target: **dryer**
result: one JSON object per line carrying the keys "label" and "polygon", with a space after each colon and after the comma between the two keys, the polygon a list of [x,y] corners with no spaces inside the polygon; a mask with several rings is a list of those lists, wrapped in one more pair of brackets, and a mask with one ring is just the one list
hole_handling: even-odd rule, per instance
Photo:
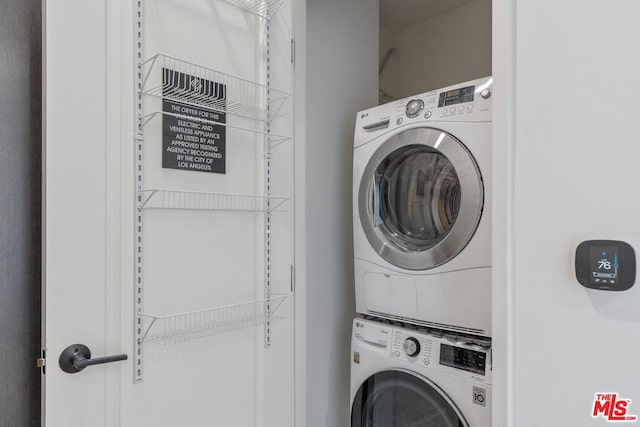
{"label": "dryer", "polygon": [[352,332],[351,393],[351,427],[373,427],[377,426],[394,427],[424,426],[461,427],[491,427],[491,352],[489,343],[454,335],[444,336],[435,335],[425,330],[404,328],[361,319],[354,319]]}
{"label": "dryer", "polygon": [[354,256],[357,313],[459,332],[487,336],[491,335],[491,216],[490,212],[491,166],[491,112],[492,78],[488,77],[433,91],[380,106],[358,113],[355,132],[353,178]]}

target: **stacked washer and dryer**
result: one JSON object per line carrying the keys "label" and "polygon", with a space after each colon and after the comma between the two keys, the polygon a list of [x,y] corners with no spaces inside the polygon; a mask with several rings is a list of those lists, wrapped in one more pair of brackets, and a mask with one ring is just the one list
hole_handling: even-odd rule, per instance
{"label": "stacked washer and dryer", "polygon": [[358,113],[355,132],[353,185],[354,239],[356,308],[360,316],[353,321],[351,385],[351,427],[489,427],[491,423],[491,227],[490,203],[492,81],[490,77],[467,82],[386,104]]}

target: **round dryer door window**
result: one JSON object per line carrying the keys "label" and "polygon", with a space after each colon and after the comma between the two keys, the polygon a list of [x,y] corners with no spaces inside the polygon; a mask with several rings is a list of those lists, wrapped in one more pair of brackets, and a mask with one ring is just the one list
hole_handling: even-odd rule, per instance
{"label": "round dryer door window", "polygon": [[393,265],[410,270],[425,270],[444,264],[462,251],[472,237],[479,223],[483,206],[483,188],[481,174],[473,157],[463,144],[453,136],[440,130],[429,128],[417,128],[404,131],[390,138],[374,154],[365,169],[359,192],[359,214],[363,228],[369,242],[382,257]]}
{"label": "round dryer door window", "polygon": [[374,375],[362,384],[353,401],[351,419],[351,427],[403,427],[426,426],[453,427],[467,427],[468,425],[460,412],[448,396],[433,383],[424,378],[419,378],[411,374],[400,371],[384,371]]}

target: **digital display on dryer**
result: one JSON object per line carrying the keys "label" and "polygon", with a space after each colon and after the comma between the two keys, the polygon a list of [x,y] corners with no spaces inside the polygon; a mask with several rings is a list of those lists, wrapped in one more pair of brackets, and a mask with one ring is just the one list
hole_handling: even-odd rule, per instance
{"label": "digital display on dryer", "polygon": [[440,355],[440,364],[446,366],[463,370],[478,374],[485,375],[486,367],[486,353],[443,344],[441,344]]}
{"label": "digital display on dryer", "polygon": [[467,86],[469,87],[460,88],[440,93],[439,98],[438,107],[440,107],[474,101],[475,86]]}

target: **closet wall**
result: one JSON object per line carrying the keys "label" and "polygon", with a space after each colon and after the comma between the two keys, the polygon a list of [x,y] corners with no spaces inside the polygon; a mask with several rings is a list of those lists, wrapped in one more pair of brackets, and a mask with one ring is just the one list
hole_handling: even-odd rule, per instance
{"label": "closet wall", "polygon": [[351,321],[355,313],[353,269],[351,194],[352,188],[352,149],[356,112],[376,104],[378,45],[378,5],[376,0],[308,0],[306,4],[307,12],[305,48],[298,51],[307,58],[297,57],[297,68],[304,60],[305,74],[305,149],[304,164],[296,165],[304,175],[306,185],[302,191],[304,199],[304,246],[305,256],[304,291],[306,295],[305,315],[306,413],[305,422],[297,425],[308,427],[332,427],[349,425],[349,385]]}
{"label": "closet wall", "polygon": [[[350,409],[349,383],[351,322],[355,314],[353,270],[352,215],[352,186],[353,137],[356,112],[377,105],[378,72],[379,60],[384,54],[382,46],[388,45],[393,37],[403,38],[402,34],[391,34],[379,25],[379,5],[377,1],[306,0],[306,42],[300,47],[301,39],[297,38],[296,71],[304,82],[302,89],[296,87],[296,97],[305,99],[303,118],[301,107],[296,108],[296,127],[304,130],[304,144],[296,143],[298,176],[302,177],[296,184],[304,183],[303,191],[296,191],[297,206],[303,205],[304,214],[297,231],[300,244],[295,252],[305,261],[296,263],[299,275],[298,292],[304,292],[304,366],[304,402],[297,407],[304,412],[304,421],[298,423],[307,427],[332,427],[349,425]],[[468,36],[482,45],[483,64],[465,75],[452,75],[444,71],[453,80],[434,83],[435,87],[491,74],[491,28],[490,1],[477,0],[458,11],[449,9],[447,22],[459,29],[459,22],[453,23],[456,19],[478,20],[472,26],[474,33]],[[406,78],[398,74],[391,76],[399,58],[426,55],[403,44],[389,61],[389,67],[381,78],[395,81]],[[430,89],[420,73],[411,77],[415,85],[406,95]],[[460,54],[471,62],[477,59]]]}
{"label": "closet wall", "polygon": [[476,0],[469,2],[455,2],[459,7],[438,13],[437,2],[433,1],[434,15],[428,16],[425,20],[406,26],[394,22],[390,23],[381,15],[380,42],[380,58],[382,59],[389,48],[394,48],[393,52],[380,76],[380,89],[392,97],[401,98],[473,79],[491,75],[492,46],[491,33],[492,24],[491,13],[491,0]]}

